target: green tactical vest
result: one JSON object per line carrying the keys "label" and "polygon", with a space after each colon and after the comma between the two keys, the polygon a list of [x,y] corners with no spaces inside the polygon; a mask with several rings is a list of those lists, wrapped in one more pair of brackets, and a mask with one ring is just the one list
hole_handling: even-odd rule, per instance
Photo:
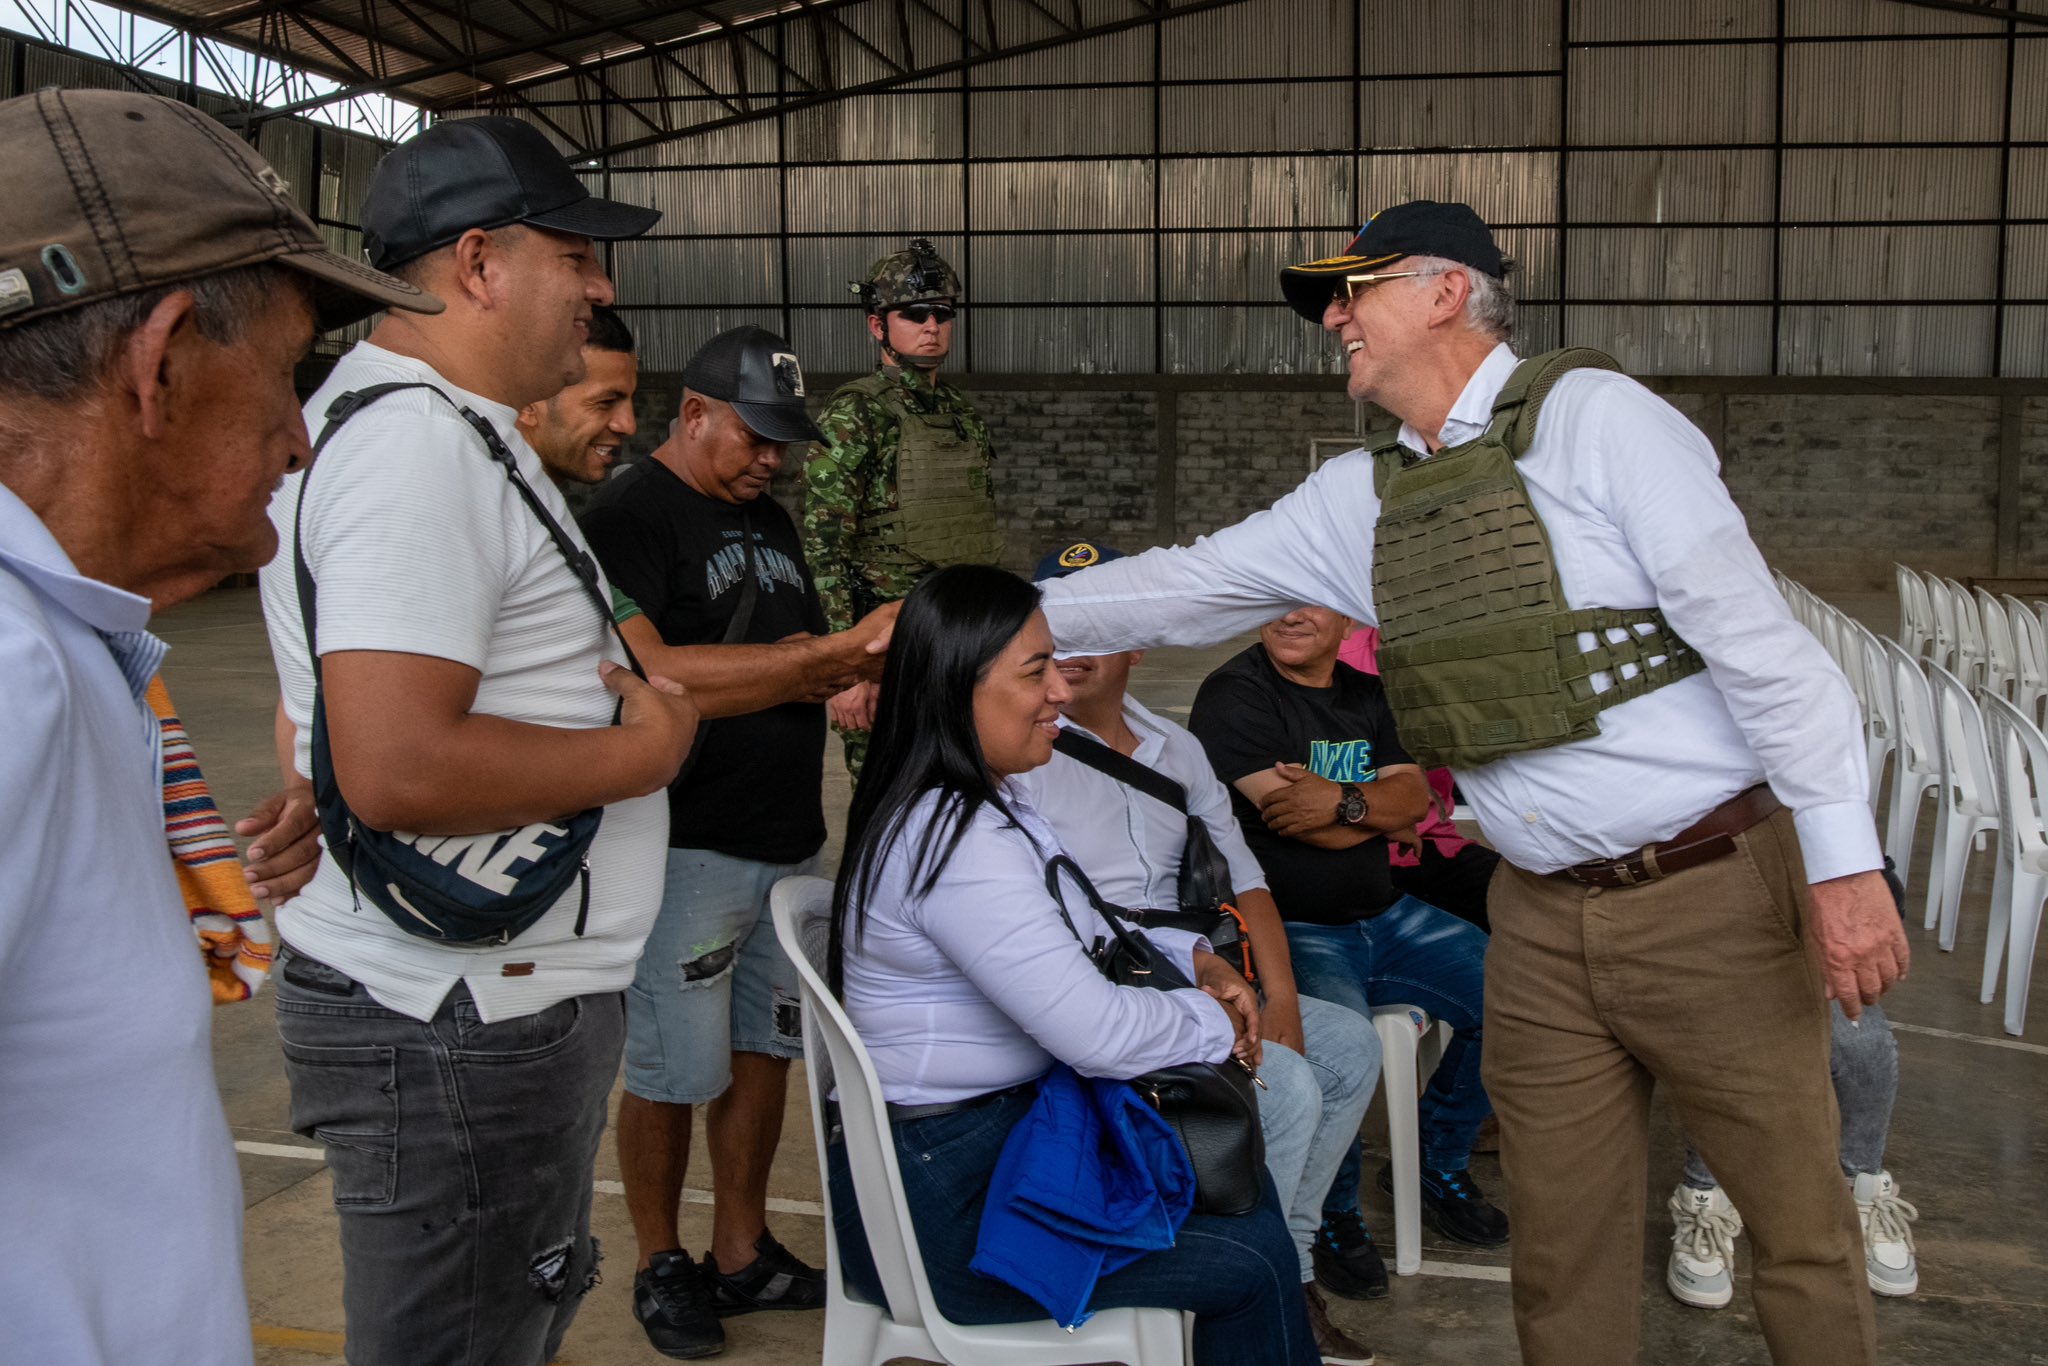
{"label": "green tactical vest", "polygon": [[904,582],[932,569],[960,563],[997,563],[1005,545],[997,520],[987,460],[980,446],[968,437],[951,413],[917,413],[905,402],[898,379],[879,371],[845,386],[883,402],[897,418],[899,431],[895,475],[896,507],[866,522],[862,562],[871,569],[895,570],[891,577]]}
{"label": "green tactical vest", "polygon": [[[1394,442],[1374,449],[1375,485],[1383,504],[1375,530],[1373,586],[1382,635],[1378,661],[1404,746],[1425,766],[1471,767],[1522,751],[1551,747],[1598,734],[1598,713],[1702,670],[1704,662],[1655,607],[1568,609],[1545,528],[1531,505],[1516,462],[1533,443],[1542,402],[1561,375],[1574,368],[1621,369],[1597,350],[1566,349],[1521,361],[1496,400],[1488,430],[1473,440],[1424,458]],[[1596,694],[1590,676],[1603,671],[1613,685]],[[1594,648],[1582,650],[1578,636],[1593,632]]]}

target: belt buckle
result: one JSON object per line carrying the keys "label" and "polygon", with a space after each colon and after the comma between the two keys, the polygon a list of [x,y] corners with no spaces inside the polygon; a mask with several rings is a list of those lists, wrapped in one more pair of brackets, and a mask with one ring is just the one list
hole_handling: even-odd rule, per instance
{"label": "belt buckle", "polygon": [[1612,874],[1622,886],[1632,886],[1646,879],[1639,878],[1629,866],[1627,860],[1619,860],[1609,865]]}

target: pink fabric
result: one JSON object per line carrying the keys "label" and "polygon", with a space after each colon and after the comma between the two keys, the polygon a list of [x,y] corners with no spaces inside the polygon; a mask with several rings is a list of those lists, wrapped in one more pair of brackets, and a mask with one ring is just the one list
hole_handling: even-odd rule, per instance
{"label": "pink fabric", "polygon": [[[1419,836],[1432,842],[1441,855],[1449,857],[1473,842],[1458,833],[1456,826],[1443,814],[1453,806],[1453,777],[1447,767],[1427,771],[1425,775],[1435,798],[1429,813],[1418,825]],[[1369,674],[1378,675],[1377,652],[1379,634],[1376,628],[1360,626],[1346,639],[1339,652],[1340,661]],[[1390,863],[1397,867],[1413,867],[1419,864],[1418,855],[1409,847],[1389,841]]]}

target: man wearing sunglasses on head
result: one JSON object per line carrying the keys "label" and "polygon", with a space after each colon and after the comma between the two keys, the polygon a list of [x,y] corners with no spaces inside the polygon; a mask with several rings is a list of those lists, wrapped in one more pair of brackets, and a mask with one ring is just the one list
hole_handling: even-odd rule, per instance
{"label": "man wearing sunglasses on head", "polygon": [[[806,468],[805,549],[830,630],[843,630],[875,607],[902,598],[926,572],[955,563],[996,563],[1003,550],[991,482],[993,450],[986,425],[967,396],[937,374],[950,353],[962,290],[959,277],[923,237],[875,262],[865,277],[848,287],[861,298],[880,357],[876,372],[837,389],[818,421],[823,434]],[[857,775],[873,710],[875,685],[863,683],[834,698],[828,711],[846,743],[848,768]]]}

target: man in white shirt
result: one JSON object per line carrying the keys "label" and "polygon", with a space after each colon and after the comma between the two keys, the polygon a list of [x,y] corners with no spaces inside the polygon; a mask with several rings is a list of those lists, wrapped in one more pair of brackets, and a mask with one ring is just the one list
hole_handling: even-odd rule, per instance
{"label": "man in white shirt", "polygon": [[[1409,746],[1442,732],[1486,757],[1461,769],[1461,787],[1505,862],[1492,891],[1484,1081],[1501,1118],[1514,1243],[1514,1305],[1524,1359],[1537,1365],[1635,1361],[1651,1085],[1661,1082],[1755,1235],[1757,1316],[1778,1362],[1874,1362],[1875,1336],[1854,1202],[1836,1164],[1836,1120],[1828,1073],[1828,998],[1860,1011],[1903,974],[1909,954],[1882,878],[1853,700],[1841,675],[1786,611],[1700,432],[1643,387],[1617,374],[1574,368],[1539,395],[1505,343],[1513,318],[1500,249],[1469,207],[1416,201],[1377,215],[1342,255],[1283,273],[1288,301],[1344,343],[1351,394],[1403,419],[1398,450],[1340,456],[1270,509],[1188,547],[1153,550],[1048,586],[1045,605],[1062,649],[1086,653],[1223,640],[1299,603],[1322,604],[1384,631],[1382,666]],[[1431,556],[1454,556],[1461,537],[1477,538],[1511,591],[1487,598],[1485,579],[1447,581]],[[1471,460],[1515,456],[1483,496],[1470,485]],[[1460,647],[1416,652],[1404,680],[1398,655],[1407,629]],[[1520,399],[1542,408],[1532,434],[1516,427]],[[1501,622],[1522,636],[1471,644]],[[1428,484],[1458,488],[1432,508]],[[1471,686],[1442,687],[1447,667]]]}
{"label": "man in white shirt", "polygon": [[188,105],[134,93],[48,90],[0,103],[0,165],[10,190],[0,209],[0,696],[8,700],[11,774],[0,793],[0,1171],[1,1357],[81,1366],[238,1366],[253,1355],[241,1269],[241,1186],[209,1050],[212,996],[166,845],[161,731],[143,695],[167,648],[145,630],[151,613],[269,560],[277,545],[263,507],[276,481],[311,455],[291,377],[318,330],[352,323],[380,308],[436,308],[433,298],[332,254],[273,169],[240,139]]}
{"label": "man in white shirt", "polygon": [[[1178,883],[1192,818],[1201,821],[1228,866],[1232,903],[1245,920],[1256,983],[1263,993],[1260,1111],[1268,1165],[1297,1250],[1310,1321],[1325,1363],[1371,1363],[1374,1354],[1331,1323],[1316,1283],[1322,1265],[1313,1255],[1327,1189],[1358,1134],[1381,1069],[1379,1038],[1365,1015],[1297,993],[1286,934],[1259,863],[1244,841],[1224,789],[1197,739],[1184,728],[1152,712],[1127,694],[1129,674],[1141,651],[1098,657],[1064,656],[1055,662],[1072,695],[1061,709],[1062,739],[1048,765],[1012,777],[1108,903],[1134,910],[1178,911]],[[1111,749],[1181,787],[1185,813],[1074,756],[1070,734]],[[1368,1240],[1329,1275],[1346,1278],[1331,1290],[1350,1298],[1383,1298],[1389,1289],[1383,1263]],[[1122,554],[1083,540],[1043,557],[1035,577],[1040,583]]]}
{"label": "man in white shirt", "polygon": [[[623,994],[659,902],[666,818],[660,794],[687,752],[697,713],[678,685],[628,673],[609,618],[540,519],[515,480],[574,538],[567,507],[515,425],[518,409],[580,380],[589,310],[613,297],[592,241],[644,233],[658,214],[594,198],[535,128],[508,118],[440,123],[392,151],[374,173],[362,214],[371,261],[435,290],[449,305],[444,316],[418,321],[392,314],[342,360],[305,409],[317,429],[339,396],[379,384],[418,384],[363,405],[329,438],[311,475],[286,481],[270,507],[284,548],[261,582],[266,618],[302,771],[309,772],[315,684],[293,556],[302,552],[315,597],[321,695],[334,774],[358,825],[446,837],[514,829],[603,808],[580,875],[540,918],[508,941],[448,943],[406,932],[333,857],[281,912],[276,1011],[291,1085],[293,1129],[326,1144],[341,1232],[349,1356],[359,1366],[422,1362],[538,1366],[552,1358],[598,1268],[589,1228],[592,1172],[623,1040]],[[489,424],[508,455],[501,464],[457,405]]]}

